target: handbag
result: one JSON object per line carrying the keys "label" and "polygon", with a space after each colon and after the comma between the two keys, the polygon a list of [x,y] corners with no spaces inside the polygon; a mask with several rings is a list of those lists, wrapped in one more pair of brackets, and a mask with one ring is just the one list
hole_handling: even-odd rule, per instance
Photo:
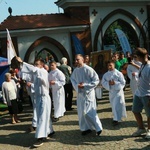
{"label": "handbag", "polygon": [[23,110],[22,101],[18,99],[17,102],[18,106],[18,110],[20,114]]}

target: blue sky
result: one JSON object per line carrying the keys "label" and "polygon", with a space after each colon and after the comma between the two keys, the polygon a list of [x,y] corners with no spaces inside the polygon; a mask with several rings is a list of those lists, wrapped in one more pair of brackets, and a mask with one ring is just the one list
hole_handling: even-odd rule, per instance
{"label": "blue sky", "polygon": [[[0,24],[3,21],[9,16],[8,9],[10,6],[12,9],[12,14],[13,16],[20,15],[25,15],[29,14],[27,15],[34,14],[42,14],[59,13],[58,8],[56,4],[53,3],[57,1],[58,0],[0,0]],[[62,9],[59,10],[62,12]]]}

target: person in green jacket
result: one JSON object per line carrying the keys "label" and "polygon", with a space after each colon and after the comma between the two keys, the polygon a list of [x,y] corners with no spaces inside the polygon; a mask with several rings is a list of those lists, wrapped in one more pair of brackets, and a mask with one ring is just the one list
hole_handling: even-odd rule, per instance
{"label": "person in green jacket", "polygon": [[126,63],[128,62],[126,57],[125,57],[123,52],[120,53],[119,62],[121,63],[121,67]]}
{"label": "person in green jacket", "polygon": [[119,61],[119,57],[118,53],[114,53],[112,57],[112,59],[115,63],[115,67],[119,72],[121,69],[121,63]]}

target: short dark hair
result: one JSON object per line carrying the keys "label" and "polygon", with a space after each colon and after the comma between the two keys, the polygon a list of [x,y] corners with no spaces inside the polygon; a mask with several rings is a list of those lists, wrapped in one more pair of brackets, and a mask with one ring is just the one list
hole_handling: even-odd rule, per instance
{"label": "short dark hair", "polygon": [[84,55],[84,59],[86,57],[91,57],[88,55]]}
{"label": "short dark hair", "polygon": [[76,54],[75,57],[79,56],[83,58],[85,57],[81,54]]}
{"label": "short dark hair", "polygon": [[124,53],[122,52],[120,52],[120,55],[124,55]]}
{"label": "short dark hair", "polygon": [[107,61],[107,65],[108,64],[112,63],[115,64],[115,62],[116,61],[111,60]]}
{"label": "short dark hair", "polygon": [[40,58],[36,58],[38,59],[35,59],[34,64],[36,64],[36,62],[40,61],[41,64],[44,65],[44,60]]}
{"label": "short dark hair", "polygon": [[50,64],[55,63],[53,64],[57,64],[57,62],[53,60],[50,62]]}
{"label": "short dark hair", "polygon": [[139,57],[143,57],[142,58],[146,56],[147,54],[148,56],[148,53],[146,49],[144,48],[137,47],[135,50],[135,54]]}

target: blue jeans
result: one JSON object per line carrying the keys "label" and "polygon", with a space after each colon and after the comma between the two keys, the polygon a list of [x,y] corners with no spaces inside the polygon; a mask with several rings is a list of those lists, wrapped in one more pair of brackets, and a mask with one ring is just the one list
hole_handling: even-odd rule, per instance
{"label": "blue jeans", "polygon": [[150,118],[150,104],[149,106],[150,102],[150,97],[148,96],[141,97],[134,95],[133,102],[133,104],[132,109],[133,113],[141,113],[144,107],[145,112],[148,118],[149,116]]}

